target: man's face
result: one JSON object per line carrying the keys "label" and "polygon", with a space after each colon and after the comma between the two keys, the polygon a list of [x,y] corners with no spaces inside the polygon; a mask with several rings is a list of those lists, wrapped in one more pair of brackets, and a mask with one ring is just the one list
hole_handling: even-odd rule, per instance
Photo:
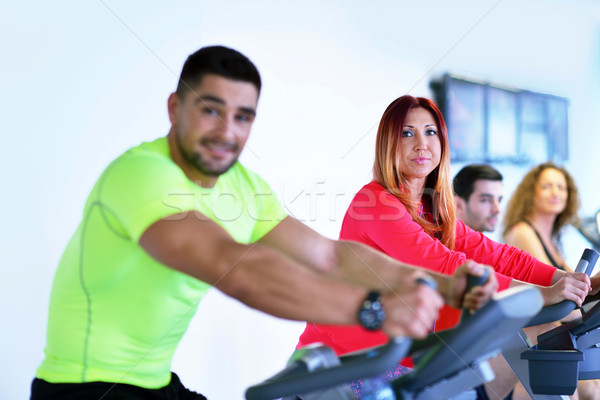
{"label": "man's face", "polygon": [[176,133],[179,148],[187,163],[202,176],[211,177],[217,177],[227,171],[237,160],[249,136],[250,130],[255,117],[258,98],[257,88],[251,83],[228,79],[218,75],[209,74],[204,76],[200,85],[187,92],[182,100],[175,93],[169,100],[169,113],[171,122]]}
{"label": "man's face", "polygon": [[457,196],[457,210],[458,216],[463,222],[474,230],[481,232],[487,231],[490,232],[494,231],[500,211],[500,206],[503,196],[503,186],[501,181],[483,180],[477,180],[474,184],[474,191],[466,202]]}

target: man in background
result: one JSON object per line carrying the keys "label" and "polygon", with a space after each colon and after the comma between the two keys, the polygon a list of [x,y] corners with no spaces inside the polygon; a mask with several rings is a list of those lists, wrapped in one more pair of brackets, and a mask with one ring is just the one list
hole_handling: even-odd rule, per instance
{"label": "man in background", "polygon": [[[493,232],[496,227],[503,197],[503,176],[494,168],[486,164],[470,164],[462,168],[455,176],[453,181],[454,195],[457,217],[473,230],[480,232]],[[517,379],[505,360],[500,355],[490,361],[496,379],[478,388],[477,400],[499,399],[506,395],[506,399],[512,399],[512,389],[517,383]],[[507,390],[511,390],[507,395]]]}
{"label": "man in background", "polygon": [[463,167],[456,175],[453,182],[457,217],[474,230],[480,232],[494,232],[500,211],[500,207],[503,197],[503,187],[502,183],[503,177],[497,170],[490,166],[485,164],[473,164]]}

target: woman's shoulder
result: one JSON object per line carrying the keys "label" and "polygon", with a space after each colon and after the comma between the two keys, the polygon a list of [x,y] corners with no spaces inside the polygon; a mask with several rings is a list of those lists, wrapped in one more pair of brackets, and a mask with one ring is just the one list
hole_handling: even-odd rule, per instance
{"label": "woman's shoulder", "polygon": [[373,217],[378,216],[377,220],[394,220],[404,216],[407,212],[404,204],[383,187],[378,181],[371,181],[360,189],[353,198],[348,208],[347,215],[349,217],[363,220],[366,215]]}
{"label": "woman's shoulder", "polygon": [[360,201],[362,202],[366,201],[370,201],[374,202],[378,204],[390,205],[394,204],[398,206],[403,206],[401,202],[393,195],[383,186],[379,182],[375,181],[371,181],[362,187],[356,194],[352,202]]}
{"label": "woman's shoulder", "polygon": [[374,180],[372,180],[361,188],[358,193],[370,192],[373,193],[388,193],[384,186],[383,186],[378,182]]}
{"label": "woman's shoulder", "polygon": [[516,223],[510,230],[508,230],[504,236],[504,239],[507,244],[520,248],[522,248],[526,243],[530,244],[533,242],[539,242],[536,235],[535,231],[531,225],[524,221]]}
{"label": "woman's shoulder", "polygon": [[525,221],[521,221],[517,223],[508,231],[511,232],[533,232],[533,230],[530,224]]}

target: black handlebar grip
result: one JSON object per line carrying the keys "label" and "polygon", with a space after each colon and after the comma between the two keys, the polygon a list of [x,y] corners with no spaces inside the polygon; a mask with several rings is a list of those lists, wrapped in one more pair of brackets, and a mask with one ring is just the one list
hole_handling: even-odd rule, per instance
{"label": "black handlebar grip", "polygon": [[[485,267],[482,276],[475,276],[469,274],[467,278],[467,285],[464,294],[466,295],[472,288],[476,286],[480,286],[484,285],[487,281],[489,277],[489,269]],[[467,308],[463,308],[461,319],[468,317],[471,313]]]}
{"label": "black handlebar grip", "polygon": [[487,281],[489,277],[489,270],[488,268],[484,268],[484,272],[483,272],[482,276],[478,276],[470,275],[468,276],[467,285],[465,292],[465,294],[469,292],[473,287],[478,286],[483,286]]}
{"label": "black handlebar grip", "polygon": [[599,253],[592,249],[585,249],[581,258],[574,272],[581,272],[586,273],[589,277],[591,274],[599,257]]}
{"label": "black handlebar grip", "polygon": [[[527,325],[528,326],[538,325],[559,320],[569,314],[573,310],[577,308],[576,304],[569,300],[563,300],[562,302],[549,306],[544,307]],[[584,250],[583,254],[574,272],[583,272],[590,276],[599,257],[599,252],[589,248]]]}

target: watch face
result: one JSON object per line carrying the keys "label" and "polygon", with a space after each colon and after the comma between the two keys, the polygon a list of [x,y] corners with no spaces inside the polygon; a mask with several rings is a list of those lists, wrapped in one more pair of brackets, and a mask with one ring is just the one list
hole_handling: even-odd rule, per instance
{"label": "watch face", "polygon": [[[385,318],[385,312],[380,302],[376,300],[371,300],[369,297],[375,297],[371,295],[367,298],[363,304],[359,312],[358,317],[360,323],[365,329],[372,330],[376,330],[380,328]],[[380,297],[377,294],[376,298]]]}

